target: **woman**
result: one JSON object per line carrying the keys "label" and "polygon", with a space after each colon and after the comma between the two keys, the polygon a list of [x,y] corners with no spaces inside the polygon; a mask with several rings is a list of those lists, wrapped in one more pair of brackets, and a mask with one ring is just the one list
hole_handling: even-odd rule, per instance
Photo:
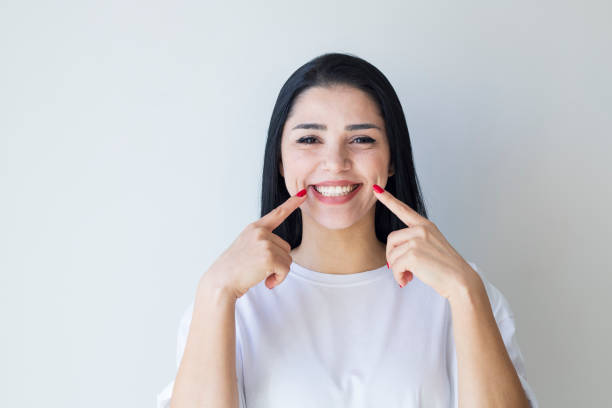
{"label": "woman", "polygon": [[182,407],[199,406],[264,408],[291,407],[508,407],[538,406],[535,397],[524,376],[523,359],[516,341],[513,314],[505,297],[481,275],[476,265],[463,259],[427,217],[413,162],[409,134],[399,99],[385,76],[370,63],[351,55],[334,53],[319,56],[298,69],[282,87],[271,118],[264,160],[261,218],[248,226],[200,279],[194,303],[186,310],[179,329],[176,378],[158,397],[158,406]]}

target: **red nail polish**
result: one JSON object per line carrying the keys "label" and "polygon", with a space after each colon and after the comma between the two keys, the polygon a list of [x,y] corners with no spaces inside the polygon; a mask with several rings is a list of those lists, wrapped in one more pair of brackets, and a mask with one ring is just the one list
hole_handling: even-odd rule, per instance
{"label": "red nail polish", "polygon": [[303,189],[297,193],[298,198],[299,197],[304,197],[302,196],[306,195],[306,191],[307,193],[306,189]]}
{"label": "red nail polish", "polygon": [[387,268],[390,268],[388,262],[387,263]]}
{"label": "red nail polish", "polygon": [[381,193],[384,192],[384,189],[377,185],[378,184],[373,184],[373,188],[377,193]]}

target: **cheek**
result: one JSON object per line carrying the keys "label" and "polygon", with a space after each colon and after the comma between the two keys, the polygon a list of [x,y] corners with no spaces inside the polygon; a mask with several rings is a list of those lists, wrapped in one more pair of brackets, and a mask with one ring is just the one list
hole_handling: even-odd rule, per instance
{"label": "cheek", "polygon": [[307,179],[313,168],[313,159],[308,155],[302,154],[299,152],[291,152],[284,156],[283,157],[283,165],[285,177],[287,181],[295,184],[299,184]]}
{"label": "cheek", "polygon": [[378,150],[374,150],[370,151],[365,151],[360,154],[356,161],[356,165],[358,163],[359,167],[363,168],[369,174],[376,175],[382,173],[386,174],[387,170],[387,164],[388,158]]}

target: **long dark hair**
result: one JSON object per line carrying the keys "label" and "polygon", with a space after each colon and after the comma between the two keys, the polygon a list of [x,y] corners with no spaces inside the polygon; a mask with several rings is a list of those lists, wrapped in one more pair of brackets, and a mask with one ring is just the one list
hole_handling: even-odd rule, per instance
{"label": "long dark hair", "polygon": [[[401,104],[392,86],[385,76],[376,67],[364,60],[351,54],[333,53],[326,53],[311,60],[296,70],[285,83],[280,91],[272,113],[265,150],[262,183],[262,193],[261,216],[265,215],[291,197],[279,172],[279,164],[281,160],[281,141],[284,125],[293,105],[295,99],[300,93],[313,86],[349,85],[367,93],[377,102],[384,121],[390,149],[390,165],[394,165],[394,174],[389,177],[385,189],[426,218],[427,214],[414,165],[408,129]],[[375,211],[375,232],[378,240],[386,244],[388,233],[407,226],[381,203],[377,200]],[[302,237],[302,211],[298,208],[281,224],[273,232],[288,242],[292,249],[300,245]]]}

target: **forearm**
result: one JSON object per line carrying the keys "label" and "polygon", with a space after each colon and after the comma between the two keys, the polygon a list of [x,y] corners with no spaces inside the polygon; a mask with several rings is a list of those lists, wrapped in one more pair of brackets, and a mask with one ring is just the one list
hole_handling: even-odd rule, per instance
{"label": "forearm", "polygon": [[217,287],[208,280],[205,275],[198,286],[190,328],[182,360],[178,370],[172,395],[171,408],[199,408],[206,407],[238,408],[238,396],[236,370],[235,305],[236,299],[221,288]]}
{"label": "forearm", "polygon": [[529,408],[529,403],[512,362],[508,354],[498,327],[494,317],[484,284],[475,271],[472,276],[462,285],[455,295],[449,298],[452,313],[453,333],[455,343],[458,369],[458,394],[459,406],[464,408],[491,407]]}

